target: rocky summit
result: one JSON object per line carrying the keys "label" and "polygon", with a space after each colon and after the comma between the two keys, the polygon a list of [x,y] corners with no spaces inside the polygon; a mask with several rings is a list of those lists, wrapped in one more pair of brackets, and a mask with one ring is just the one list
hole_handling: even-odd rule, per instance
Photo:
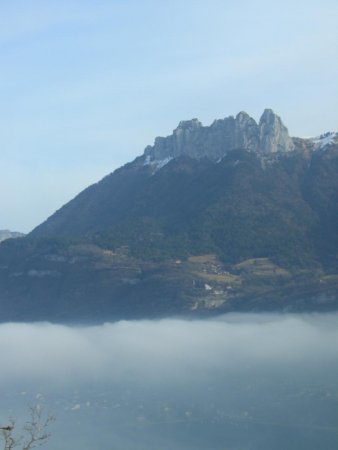
{"label": "rocky summit", "polygon": [[181,122],[170,136],[156,138],[154,144],[146,148],[143,154],[83,191],[24,238],[1,242],[0,249],[0,320],[104,321],[117,319],[180,316],[201,317],[235,311],[327,311],[338,309],[338,133],[328,132],[314,138],[291,137],[281,119],[270,109],[265,109],[258,123],[245,112],[215,121],[209,126],[204,126],[196,119]]}
{"label": "rocky summit", "polygon": [[199,159],[204,157],[216,161],[225,156],[229,151],[240,148],[259,153],[266,154],[280,152],[288,152],[293,150],[295,146],[280,118],[270,109],[266,109],[260,119],[259,124],[245,112],[241,112],[235,117],[231,116],[220,120],[216,120],[209,126],[204,127],[197,119],[180,122],[178,126],[170,136],[164,138],[160,137],[156,138],[154,146],[148,146],[144,152],[149,161],[160,160],[168,158],[176,158],[180,156],[186,156]]}

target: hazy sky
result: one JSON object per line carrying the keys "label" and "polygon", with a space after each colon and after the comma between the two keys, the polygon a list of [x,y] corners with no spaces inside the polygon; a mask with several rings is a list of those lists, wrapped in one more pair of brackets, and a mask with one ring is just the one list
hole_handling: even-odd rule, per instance
{"label": "hazy sky", "polygon": [[338,7],[337,0],[307,0],[276,2],[267,1],[215,0],[206,1],[116,0],[97,1],[75,0],[22,0],[0,1],[0,87],[1,91],[0,112],[0,229],[8,228],[27,232],[85,187],[141,153],[146,145],[153,143],[155,136],[170,134],[180,120],[198,117],[204,124],[245,110],[257,120],[265,107],[271,107],[282,117],[292,135],[303,136],[315,135],[338,128],[338,35],[336,22]]}

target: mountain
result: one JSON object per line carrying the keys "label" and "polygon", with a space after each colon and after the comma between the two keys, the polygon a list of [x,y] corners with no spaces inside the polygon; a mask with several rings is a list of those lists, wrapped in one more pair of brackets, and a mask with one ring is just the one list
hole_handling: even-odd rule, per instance
{"label": "mountain", "polygon": [[142,155],[83,191],[24,238],[16,241],[6,241],[0,245],[0,290],[1,320],[99,320],[130,318],[217,314],[229,311],[257,311],[268,310],[309,311],[338,309],[338,133],[328,133],[312,139],[291,138],[281,119],[270,109],[266,109],[258,123],[243,111],[236,116],[214,121],[210,126],[204,126],[196,119],[181,122],[169,137],[157,137],[153,146],[148,146]]}
{"label": "mountain", "polygon": [[19,232],[12,232],[8,230],[0,230],[0,242],[1,242],[7,239],[22,237],[24,236],[24,234]]}

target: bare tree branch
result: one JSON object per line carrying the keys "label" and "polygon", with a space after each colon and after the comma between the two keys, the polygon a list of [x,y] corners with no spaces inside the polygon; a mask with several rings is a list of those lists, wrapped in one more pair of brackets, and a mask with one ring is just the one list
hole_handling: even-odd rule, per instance
{"label": "bare tree branch", "polygon": [[4,441],[4,450],[11,450],[16,447],[19,443],[19,439],[14,438],[12,431],[15,427],[15,423],[14,419],[10,419],[10,424],[6,426],[0,427],[0,429],[1,435]]}
{"label": "bare tree branch", "polygon": [[49,425],[55,420],[54,416],[44,414],[43,407],[39,404],[30,407],[30,417],[23,428],[23,435],[18,438],[14,436],[13,432],[15,429],[15,422],[12,418],[9,425],[0,427],[0,436],[2,437],[5,444],[3,450],[11,450],[20,445],[22,450],[30,450],[36,447],[44,445],[50,436],[48,429]]}

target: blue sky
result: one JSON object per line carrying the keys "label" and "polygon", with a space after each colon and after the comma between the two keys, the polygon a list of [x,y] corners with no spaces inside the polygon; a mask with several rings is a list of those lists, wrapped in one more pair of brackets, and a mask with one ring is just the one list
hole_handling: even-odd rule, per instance
{"label": "blue sky", "polygon": [[84,188],[143,152],[146,145],[153,143],[155,136],[170,134],[180,120],[197,117],[205,124],[244,110],[258,120],[265,107],[270,107],[282,117],[292,135],[309,136],[338,128],[338,34],[337,30],[338,4],[336,0],[284,2],[227,0],[191,1],[111,0],[102,1],[70,0],[26,1],[4,0],[0,2],[0,229],[29,231]]}

